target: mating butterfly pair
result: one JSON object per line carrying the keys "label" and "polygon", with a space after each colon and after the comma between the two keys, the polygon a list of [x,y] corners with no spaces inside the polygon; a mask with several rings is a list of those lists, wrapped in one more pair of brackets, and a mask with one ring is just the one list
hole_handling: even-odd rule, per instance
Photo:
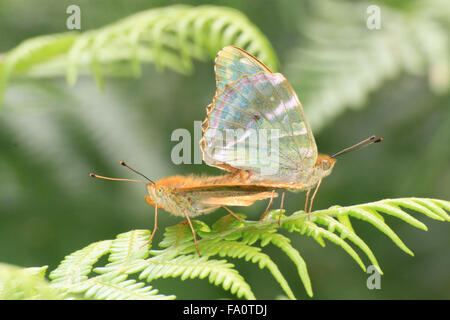
{"label": "mating butterfly pair", "polygon": [[[216,91],[213,101],[207,108],[207,116],[203,124],[203,136],[200,143],[205,163],[222,169],[231,173],[225,175],[211,177],[187,176],[174,176],[154,182],[122,162],[124,166],[146,178],[149,182],[127,179],[113,179],[92,174],[90,176],[112,180],[146,182],[148,193],[145,200],[155,208],[155,225],[149,243],[153,238],[157,229],[157,220],[158,208],[186,218],[193,233],[196,250],[199,255],[196,236],[190,217],[208,213],[222,207],[239,219],[227,206],[248,206],[259,200],[270,199],[269,205],[261,218],[267,213],[274,197],[278,196],[275,190],[282,190],[281,209],[282,209],[286,190],[297,192],[307,190],[305,212],[310,212],[314,198],[323,178],[331,173],[337,156],[352,150],[359,149],[382,140],[373,136],[332,156],[318,154],[314,137],[304,115],[300,101],[286,78],[281,73],[272,73],[269,68],[252,55],[237,47],[230,46],[222,49],[218,54],[215,61]],[[308,206],[310,192],[315,186],[315,190]],[[225,139],[231,131],[234,139]],[[261,142],[261,132],[265,133]]]}

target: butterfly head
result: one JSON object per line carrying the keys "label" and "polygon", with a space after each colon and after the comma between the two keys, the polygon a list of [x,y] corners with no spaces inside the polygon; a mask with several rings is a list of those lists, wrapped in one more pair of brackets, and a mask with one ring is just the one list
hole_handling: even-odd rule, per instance
{"label": "butterfly head", "polygon": [[154,206],[156,205],[155,203],[157,202],[159,208],[163,208],[161,206],[161,202],[163,202],[167,195],[170,191],[170,188],[167,188],[159,183],[158,184],[158,180],[156,183],[148,183],[147,185],[147,189],[149,196],[150,200],[146,200],[150,205]]}
{"label": "butterfly head", "polygon": [[177,187],[182,187],[187,185],[191,182],[190,178],[184,177],[179,175],[161,179],[153,183],[147,183],[147,190],[151,201],[146,200],[150,205],[155,206],[155,202],[158,206],[158,208],[170,209],[171,206],[176,204],[180,197],[177,192]]}
{"label": "butterfly head", "polygon": [[316,161],[315,168],[318,172],[320,177],[324,177],[328,176],[331,172],[337,160],[336,159],[324,154],[319,154]]}

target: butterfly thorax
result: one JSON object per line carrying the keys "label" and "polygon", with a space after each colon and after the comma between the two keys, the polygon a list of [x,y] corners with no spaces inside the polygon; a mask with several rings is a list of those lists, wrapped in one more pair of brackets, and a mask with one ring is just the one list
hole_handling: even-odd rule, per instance
{"label": "butterfly thorax", "polygon": [[184,217],[186,214],[192,217],[203,213],[207,213],[213,210],[213,208],[208,209],[205,205],[201,204],[196,197],[195,193],[191,193],[189,196],[185,194],[180,194],[177,190],[177,186],[166,186],[157,183],[153,184],[148,184],[147,187],[149,195],[153,203],[162,209],[175,215]]}

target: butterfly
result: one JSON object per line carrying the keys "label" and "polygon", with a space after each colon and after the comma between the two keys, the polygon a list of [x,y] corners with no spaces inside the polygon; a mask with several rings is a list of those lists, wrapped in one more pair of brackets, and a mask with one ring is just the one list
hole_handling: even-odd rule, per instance
{"label": "butterfly", "polygon": [[153,181],[141,173],[128,166],[123,160],[119,163],[125,167],[145,178],[148,182],[140,180],[112,178],[90,173],[91,177],[103,179],[107,180],[137,182],[146,184],[148,194],[145,198],[146,202],[155,208],[155,218],[153,231],[150,238],[143,246],[152,241],[157,229],[157,225],[158,209],[162,209],[174,215],[184,217],[191,228],[197,253],[200,257],[200,252],[198,248],[196,233],[193,226],[190,218],[203,214],[212,212],[222,207],[224,208],[237,219],[242,220],[241,218],[228,208],[228,206],[251,206],[256,200],[272,199],[278,196],[271,186],[265,186],[261,184],[256,185],[247,183],[243,183],[239,177],[231,174],[211,177],[203,176],[184,176],[178,175],[162,179],[158,181]]}
{"label": "butterfly", "polygon": [[[216,91],[212,103],[207,106],[207,115],[202,125],[203,136],[200,142],[204,163],[225,170],[238,177],[245,183],[261,185],[283,190],[281,205],[282,210],[286,190],[295,192],[306,191],[305,211],[310,216],[312,205],[318,189],[323,179],[331,173],[336,162],[336,157],[353,150],[358,150],[383,139],[372,136],[331,156],[319,154],[313,134],[304,114],[301,103],[289,82],[281,73],[274,73],[254,56],[242,49],[234,46],[227,46],[220,51],[215,60]],[[277,134],[263,134],[263,145],[259,137],[259,132],[273,132]],[[310,192],[315,186],[315,190],[308,206]]]}

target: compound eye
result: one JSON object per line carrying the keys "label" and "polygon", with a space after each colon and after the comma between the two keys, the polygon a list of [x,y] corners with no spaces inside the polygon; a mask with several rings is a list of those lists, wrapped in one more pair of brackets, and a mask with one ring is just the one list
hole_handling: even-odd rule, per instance
{"label": "compound eye", "polygon": [[330,165],[328,161],[327,160],[323,160],[322,163],[322,168],[325,170],[329,169]]}

